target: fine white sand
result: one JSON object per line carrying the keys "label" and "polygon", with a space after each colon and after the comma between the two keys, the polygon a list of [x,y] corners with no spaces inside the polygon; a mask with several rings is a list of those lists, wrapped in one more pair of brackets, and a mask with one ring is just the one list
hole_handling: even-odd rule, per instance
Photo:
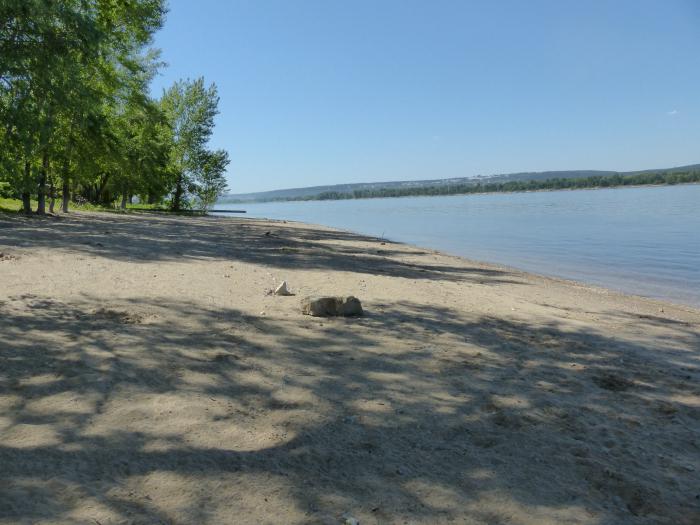
{"label": "fine white sand", "polygon": [[[353,517],[362,523],[577,524],[700,524],[700,311],[643,299],[310,225],[237,219],[75,213],[69,217],[39,219],[0,214],[0,489],[0,522],[117,524],[338,523]],[[359,319],[322,319],[300,315],[300,298],[308,294],[354,295],[361,299],[367,315]],[[265,293],[284,279],[297,296],[275,297]]]}

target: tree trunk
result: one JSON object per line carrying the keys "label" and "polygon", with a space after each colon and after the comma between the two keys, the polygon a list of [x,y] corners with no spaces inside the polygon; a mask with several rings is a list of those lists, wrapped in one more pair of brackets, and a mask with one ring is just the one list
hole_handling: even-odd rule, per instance
{"label": "tree trunk", "polygon": [[48,153],[44,152],[42,161],[42,165],[39,176],[38,183],[38,192],[37,207],[36,214],[45,214],[46,208],[46,188],[48,165],[49,162]]}
{"label": "tree trunk", "polygon": [[122,193],[121,202],[121,208],[122,210],[126,210],[128,195],[127,191],[123,191]]}
{"label": "tree trunk", "polygon": [[54,213],[55,201],[55,185],[53,179],[53,177],[50,177],[49,190],[49,213],[53,214]]}
{"label": "tree trunk", "polygon": [[[61,211],[64,213],[68,213],[69,209],[70,193],[70,160],[67,155],[64,159],[62,170],[62,192]],[[72,148],[72,141],[70,144]]]}
{"label": "tree trunk", "polygon": [[26,214],[30,214],[32,213],[31,206],[31,196],[30,192],[22,192],[21,197],[22,197],[23,211]]}
{"label": "tree trunk", "polygon": [[62,204],[61,208],[63,213],[69,213],[70,191],[70,187],[68,175],[64,173],[62,192]]}
{"label": "tree trunk", "polygon": [[[31,205],[31,192],[24,190],[21,195],[23,207],[23,212],[26,214],[32,214]],[[27,161],[24,168],[24,184],[26,188],[31,176],[31,164]]]}
{"label": "tree trunk", "polygon": [[96,200],[96,204],[101,204],[106,205],[110,203],[109,195],[106,190],[108,182],[110,178],[110,173],[106,173],[101,179],[99,187],[97,191]]}
{"label": "tree trunk", "polygon": [[183,182],[182,177],[178,177],[176,188],[172,204],[172,210],[178,212],[180,211],[183,192]]}

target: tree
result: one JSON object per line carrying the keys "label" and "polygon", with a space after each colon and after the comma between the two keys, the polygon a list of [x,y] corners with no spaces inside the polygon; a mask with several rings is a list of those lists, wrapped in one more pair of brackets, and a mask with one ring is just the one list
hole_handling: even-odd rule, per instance
{"label": "tree", "polygon": [[230,160],[228,154],[225,150],[218,150],[211,152],[206,152],[202,159],[200,159],[200,171],[197,181],[195,192],[199,209],[206,212],[226,190],[227,184],[225,177],[225,172]]}
{"label": "tree", "polygon": [[[34,190],[37,195],[37,213],[44,213],[47,181],[62,178],[64,191],[68,188],[68,174],[76,140],[80,138],[90,142],[101,135],[80,134],[76,129],[85,124],[104,122],[101,118],[105,102],[117,92],[122,71],[133,72],[139,69],[138,55],[141,49],[150,42],[152,34],[161,26],[165,11],[164,0],[132,0],[121,2],[110,0],[4,0],[0,5],[0,111],[5,128],[2,135],[4,151],[10,159],[12,177],[28,203],[28,193]],[[33,189],[27,182],[27,175],[36,174],[36,185]],[[64,168],[61,173],[54,172],[58,164]],[[59,156],[63,157],[57,165],[54,158]]]}
{"label": "tree", "polygon": [[203,79],[177,82],[158,102],[149,97],[149,84],[161,64],[157,51],[144,51],[154,32],[162,23],[165,10],[163,0],[0,0],[0,179],[4,192],[22,197],[25,211],[31,212],[30,201],[35,195],[38,214],[53,209],[55,200],[60,197],[62,210],[67,213],[71,196],[110,206],[120,196],[122,208],[136,194],[150,203],[158,202],[170,195],[174,211],[194,205],[208,209],[226,186],[224,174],[229,161],[225,150],[210,151],[207,146],[212,133],[219,100],[215,85],[205,87]]}
{"label": "tree", "polygon": [[171,207],[175,212],[190,204],[189,196],[197,196],[198,189],[207,186],[205,200],[211,200],[211,192],[223,186],[215,184],[216,178],[223,178],[223,171],[228,163],[228,156],[223,152],[211,153],[206,148],[214,128],[214,118],[218,111],[219,98],[215,84],[205,88],[203,77],[193,81],[188,80],[176,82],[172,87],[165,91],[161,100],[161,106],[171,127],[173,142],[170,159],[170,169],[174,179]]}

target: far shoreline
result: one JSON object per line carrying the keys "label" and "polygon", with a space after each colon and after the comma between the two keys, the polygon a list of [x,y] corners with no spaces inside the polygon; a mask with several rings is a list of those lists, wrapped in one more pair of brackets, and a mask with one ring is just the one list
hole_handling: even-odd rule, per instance
{"label": "far shoreline", "polygon": [[639,188],[656,188],[700,185],[700,182],[686,182],[688,183],[668,184],[639,184],[635,185],[603,186],[576,188],[561,188],[524,190],[512,191],[495,191],[471,192],[436,195],[409,195],[355,198],[339,199],[304,199],[262,200],[246,201],[242,200],[226,201],[217,202],[217,205],[233,205],[282,203],[303,202],[324,202],[357,201],[398,199],[413,198],[433,198],[486,195],[500,195],[523,194],[564,192],[611,190],[615,190]]}

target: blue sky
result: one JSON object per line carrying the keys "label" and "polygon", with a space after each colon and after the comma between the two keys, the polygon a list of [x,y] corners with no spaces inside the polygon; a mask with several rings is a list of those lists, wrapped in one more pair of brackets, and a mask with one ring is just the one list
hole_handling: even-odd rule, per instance
{"label": "blue sky", "polygon": [[167,22],[154,41],[169,65],[153,84],[155,96],[176,79],[201,76],[218,86],[222,101],[212,146],[227,148],[232,160],[228,175],[230,190],[235,193],[334,183],[454,177],[510,172],[573,169],[628,170],[700,163],[700,3],[696,0],[531,0],[527,1],[407,0],[171,0]]}

